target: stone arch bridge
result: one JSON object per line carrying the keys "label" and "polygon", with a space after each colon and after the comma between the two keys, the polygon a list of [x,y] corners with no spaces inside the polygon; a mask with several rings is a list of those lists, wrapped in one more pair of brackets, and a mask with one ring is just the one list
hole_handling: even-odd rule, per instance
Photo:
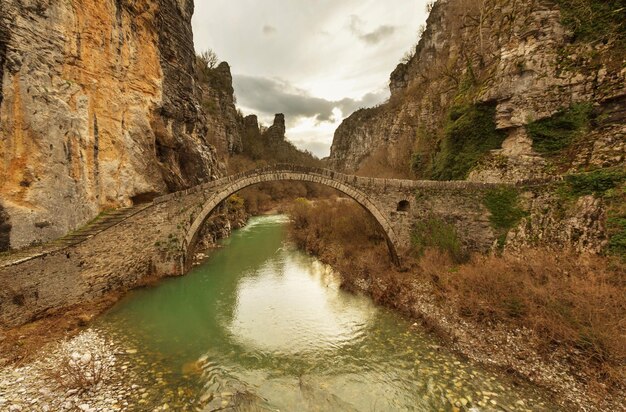
{"label": "stone arch bridge", "polygon": [[486,250],[491,247],[496,236],[489,223],[489,215],[482,203],[483,193],[496,185],[461,181],[445,182],[366,178],[348,175],[325,169],[290,165],[276,165],[229,176],[182,191],[160,197],[148,204],[135,206],[95,225],[94,229],[76,233],[57,243],[0,258],[0,326],[21,324],[55,310],[100,297],[108,293],[129,289],[143,283],[148,276],[171,276],[182,275],[190,268],[197,239],[204,222],[223,201],[240,190],[258,183],[287,180],[317,183],[331,187],[355,200],[375,218],[385,235],[392,259],[397,265],[402,252],[409,246],[411,226],[418,219],[433,215],[438,216],[455,226],[466,249]]}

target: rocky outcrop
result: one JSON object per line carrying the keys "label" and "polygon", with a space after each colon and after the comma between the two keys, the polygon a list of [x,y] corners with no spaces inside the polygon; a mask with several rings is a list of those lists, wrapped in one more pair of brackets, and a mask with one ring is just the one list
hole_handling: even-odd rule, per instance
{"label": "rocky outcrop", "polygon": [[263,133],[264,137],[270,140],[274,140],[281,141],[285,140],[286,127],[284,114],[276,114],[274,120],[273,124]]}
{"label": "rocky outcrop", "polygon": [[216,147],[220,153],[240,153],[243,148],[242,138],[243,128],[243,121],[241,113],[236,109],[235,102],[232,76],[228,63],[223,62],[213,69],[203,68],[199,74],[201,95],[200,101],[205,113],[207,126],[211,131],[209,142]]}
{"label": "rocky outcrop", "polygon": [[[236,112],[231,88],[218,89],[213,85],[205,85],[200,89],[195,79],[196,62],[191,29],[193,0],[115,0],[97,1],[0,0],[0,160],[0,205],[10,218],[10,245],[15,248],[57,237],[85,223],[104,209],[145,201],[159,194],[191,186],[221,175],[218,150],[209,143],[226,135],[228,150],[238,150],[237,130],[225,130],[224,124],[233,124]],[[207,93],[225,109],[209,114],[200,102]],[[228,65],[218,68],[223,77],[230,79]]]}
{"label": "rocky outcrop", "polygon": [[567,211],[560,207],[561,203],[553,191],[544,191],[526,192],[529,213],[519,226],[515,228],[508,234],[506,246],[507,252],[518,252],[530,246],[548,246],[555,249],[569,248],[577,252],[589,252],[599,254],[603,252],[608,241],[605,227],[606,217],[606,209],[602,201],[591,195],[580,197]]}
{"label": "rocky outcrop", "polygon": [[[586,154],[575,159],[553,159],[535,150],[527,125],[545,119],[576,104],[590,104],[598,114],[619,106],[623,111],[626,92],[626,72],[623,65],[625,56],[616,40],[590,42],[575,36],[573,31],[562,24],[563,16],[558,4],[565,1],[439,0],[434,6],[428,20],[426,29],[410,61],[400,64],[390,76],[391,97],[388,103],[374,109],[360,110],[345,120],[336,132],[329,160],[330,166],[338,170],[366,175],[394,175],[423,178],[439,178],[433,171],[450,146],[445,135],[454,119],[455,108],[485,104],[495,106],[495,129],[504,133],[504,142],[481,154],[482,161],[472,165],[470,173],[458,177],[481,181],[512,181],[545,177],[580,168],[613,166],[624,162],[626,131],[623,121],[602,116],[602,124],[592,124],[588,134],[578,141],[574,152]],[[479,135],[492,126],[477,124],[475,132]],[[475,130],[463,130],[467,136]]]}

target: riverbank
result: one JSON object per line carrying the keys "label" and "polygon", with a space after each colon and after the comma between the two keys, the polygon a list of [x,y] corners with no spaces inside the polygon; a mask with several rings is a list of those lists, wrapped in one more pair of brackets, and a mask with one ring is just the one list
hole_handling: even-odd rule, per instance
{"label": "riverbank", "polygon": [[[290,234],[298,246],[336,268],[341,274],[344,288],[371,296],[377,303],[393,308],[409,317],[420,321],[442,339],[446,345],[466,357],[532,383],[551,392],[558,402],[567,408],[576,410],[615,411],[625,410],[624,400],[624,328],[623,266],[611,267],[601,258],[540,251],[527,251],[515,256],[472,257],[459,264],[447,253],[429,249],[420,259],[410,255],[403,256],[403,269],[394,268],[389,259],[383,238],[370,218],[355,205],[299,202],[292,211],[293,221]],[[443,233],[439,242],[455,243]]]}
{"label": "riverbank", "polygon": [[[128,287],[117,287],[96,299],[61,309],[39,314],[37,318],[23,325],[7,329],[0,328],[0,367],[8,365],[21,365],[32,361],[43,347],[49,344],[74,337],[93,320],[116,303],[129,291]],[[230,236],[232,231],[244,227],[250,216],[243,206],[243,201],[235,196],[228,201],[207,220],[199,239],[199,250],[206,251],[217,247],[219,240]],[[158,283],[163,278],[152,273],[147,273],[133,287],[140,288]]]}
{"label": "riverbank", "polygon": [[[230,406],[246,406],[256,410],[403,410],[411,406],[423,410],[467,410],[554,411],[551,401],[530,387],[461,359],[440,345],[420,328],[390,310],[374,305],[369,298],[355,296],[340,289],[337,277],[331,268],[297,250],[285,240],[285,217],[259,217],[236,233],[200,267],[185,276],[161,282],[153,288],[136,291],[73,338],[48,344],[32,362],[0,368],[0,411],[15,411],[220,410]],[[98,383],[86,385],[96,373],[102,376]]]}
{"label": "riverbank", "polygon": [[[583,410],[622,410],[620,391],[599,380],[598,372],[588,368],[582,352],[576,353],[556,342],[550,348],[550,356],[546,357],[546,346],[533,330],[526,328],[513,328],[501,323],[489,321],[479,322],[458,312],[459,302],[442,299],[442,290],[431,280],[459,272],[459,266],[435,254],[428,253],[420,262],[409,260],[404,272],[391,268],[385,247],[358,247],[371,243],[381,246],[383,240],[369,223],[344,217],[346,226],[342,228],[332,223],[341,221],[338,216],[327,214],[321,224],[327,229],[335,230],[334,236],[344,239],[338,243],[328,242],[316,235],[301,231],[299,235],[308,234],[303,238],[296,238],[297,243],[342,272],[344,288],[365,293],[373,298],[377,303],[391,307],[414,319],[418,319],[445,341],[447,346],[470,359],[508,373],[521,381],[527,380],[553,392],[565,407]],[[99,302],[75,308],[66,313],[40,320],[15,330],[7,331],[0,339],[0,367],[15,368],[28,367],[20,370],[30,374],[29,365],[37,361],[35,354],[45,345],[53,345],[58,341],[75,335],[100,313],[113,305],[120,297],[111,295]],[[342,248],[342,244],[355,246],[358,250]],[[350,205],[342,202],[341,208],[344,212]],[[349,227],[360,229],[356,236]],[[11,360],[4,356],[9,353],[14,353]],[[298,224],[298,216],[293,220]]]}

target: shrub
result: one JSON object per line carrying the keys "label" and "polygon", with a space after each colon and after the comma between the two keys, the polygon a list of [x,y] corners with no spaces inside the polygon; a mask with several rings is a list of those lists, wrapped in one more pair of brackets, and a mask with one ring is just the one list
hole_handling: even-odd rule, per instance
{"label": "shrub", "polygon": [[589,173],[572,175],[566,176],[566,181],[569,187],[569,191],[572,195],[576,196],[591,195],[602,196],[608,191],[615,188],[626,181],[626,173],[622,170],[597,170]]}
{"label": "shrub", "polygon": [[515,188],[503,187],[502,188],[494,189],[487,192],[484,198],[484,204],[491,213],[490,220],[494,227],[500,229],[509,229],[515,226],[527,213],[518,206],[518,193]]}
{"label": "shrub", "polygon": [[455,261],[461,261],[464,257],[462,252],[461,243],[458,237],[455,226],[447,223],[440,219],[431,216],[422,220],[415,225],[412,231],[411,237],[412,243],[418,256],[422,256],[427,249],[434,248],[448,254]]}
{"label": "shrub", "polygon": [[310,202],[300,198],[294,203],[289,212],[291,219],[290,231],[292,239],[300,248],[312,253],[333,259],[339,257],[338,261],[345,263],[343,259],[348,258],[347,262],[349,266],[355,263],[351,258],[369,250],[372,254],[381,255],[376,261],[390,263],[384,234],[378,223],[370,214],[354,201],[344,198],[332,200],[318,200]]}
{"label": "shrub", "polygon": [[44,366],[44,373],[54,380],[64,389],[75,389],[81,391],[86,391],[107,379],[115,363],[114,351],[101,336],[92,331],[86,331],[70,341],[61,342],[59,351],[55,351]]}
{"label": "shrub", "polygon": [[548,155],[556,155],[571,145],[581,133],[589,128],[592,120],[592,108],[591,104],[575,104],[569,108],[560,111],[551,117],[528,123],[526,126],[527,131],[533,142],[533,148],[540,153]]}
{"label": "shrub", "polygon": [[518,204],[518,193],[515,188],[503,187],[488,191],[484,197],[483,202],[490,213],[490,222],[499,235],[498,243],[500,247],[503,247],[509,230],[516,226],[523,217],[528,214]]}
{"label": "shrub", "polygon": [[438,152],[434,158],[431,177],[437,180],[454,180],[465,179],[468,174],[489,151],[500,147],[505,138],[505,133],[496,129],[495,118],[496,105],[492,104],[466,104],[468,105],[455,106],[450,109],[443,139]]}
{"label": "shrub", "polygon": [[481,321],[497,321],[530,328],[541,337],[547,353],[555,343],[576,348],[604,368],[606,373],[619,380],[626,375],[626,333],[624,321],[626,317],[626,302],[623,298],[624,294],[623,269],[612,270],[602,258],[544,251],[527,251],[520,257],[475,256],[470,263],[461,266],[453,272],[440,269],[438,284],[443,297],[456,303],[459,314]]}
{"label": "shrub", "polygon": [[575,41],[598,42],[604,42],[615,41],[623,48],[626,42],[626,8],[622,0],[557,0],[561,7],[563,23],[571,29],[574,33]]}
{"label": "shrub", "polygon": [[244,198],[236,194],[231,196],[227,199],[226,204],[227,207],[229,212],[237,212],[243,210],[245,201]]}

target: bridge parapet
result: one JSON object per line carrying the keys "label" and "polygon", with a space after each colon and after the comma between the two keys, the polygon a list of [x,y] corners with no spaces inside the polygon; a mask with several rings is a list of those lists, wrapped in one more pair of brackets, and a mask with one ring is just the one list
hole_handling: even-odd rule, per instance
{"label": "bridge parapet", "polygon": [[[487,190],[493,188],[505,186],[525,186],[531,182],[521,182],[513,184],[491,183],[464,181],[442,181],[374,178],[346,174],[328,169],[290,164],[274,164],[234,174],[201,184],[192,188],[159,197],[153,200],[155,204],[162,203],[171,199],[213,189],[231,183],[246,179],[268,174],[291,173],[297,173],[320,176],[332,180],[360,187],[370,187],[408,189],[462,190]],[[532,182],[536,184],[544,184],[548,181],[543,182]]]}
{"label": "bridge parapet", "polygon": [[[9,267],[0,267],[0,326],[22,323],[50,310],[96,298],[110,291],[134,287],[147,276],[182,275],[189,266],[189,256],[194,250],[194,239],[208,216],[229,196],[246,187],[263,182],[290,180],[318,183],[332,187],[350,196],[374,216],[386,235],[392,257],[397,258],[404,248],[409,246],[413,224],[421,220],[435,218],[455,227],[463,247],[469,250],[485,251],[490,249],[497,236],[489,220],[490,216],[483,203],[483,192],[504,185],[462,181],[447,182],[373,178],[349,175],[326,169],[284,164],[278,164],[247,171],[208,182],[189,189],[159,197],[135,214],[76,244],[37,255]],[[540,186],[549,182],[532,182]]]}

